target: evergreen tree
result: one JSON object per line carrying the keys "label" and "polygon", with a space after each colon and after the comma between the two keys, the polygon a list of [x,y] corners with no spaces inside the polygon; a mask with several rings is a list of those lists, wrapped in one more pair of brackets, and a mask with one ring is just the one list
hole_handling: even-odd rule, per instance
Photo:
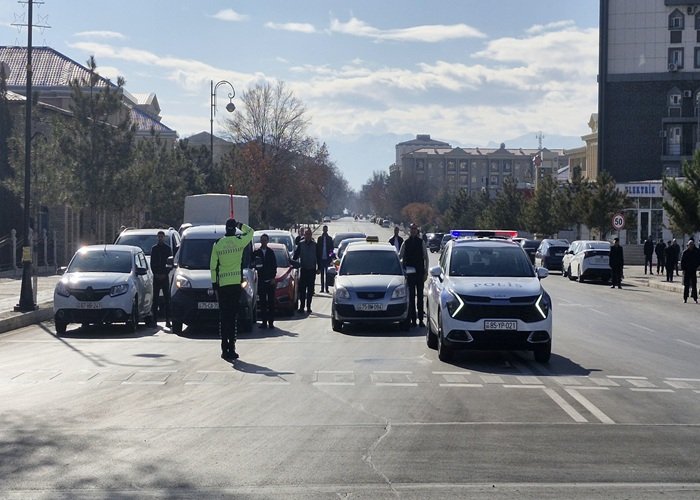
{"label": "evergreen tree", "polygon": [[605,238],[607,234],[612,228],[612,216],[616,213],[624,209],[627,202],[627,198],[626,194],[618,191],[615,181],[607,171],[601,171],[596,182],[592,184],[589,201],[589,210],[584,214],[583,221],[589,228],[598,230],[601,239]]}
{"label": "evergreen tree", "polygon": [[682,169],[684,179],[680,180],[675,178],[665,177],[662,184],[671,197],[671,202],[664,201],[663,206],[673,227],[685,234],[694,234],[700,230],[700,151],[696,150],[692,162],[684,162]]}
{"label": "evergreen tree", "polygon": [[533,195],[528,202],[524,211],[524,226],[528,231],[538,235],[546,237],[555,234],[560,228],[560,224],[556,214],[556,197],[557,185],[555,180],[550,176],[545,176],[539,183]]}

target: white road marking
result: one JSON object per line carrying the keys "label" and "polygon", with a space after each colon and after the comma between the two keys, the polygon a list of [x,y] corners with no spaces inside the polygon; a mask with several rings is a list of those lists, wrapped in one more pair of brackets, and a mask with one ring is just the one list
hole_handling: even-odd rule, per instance
{"label": "white road marking", "polygon": [[651,392],[670,393],[674,393],[675,391],[671,389],[648,388],[647,388],[630,388],[631,391],[638,392]]}
{"label": "white road marking", "polygon": [[536,376],[518,376],[516,377],[522,384],[527,385],[543,384],[542,383]]}
{"label": "white road marking", "polygon": [[540,389],[544,388],[544,385],[540,384],[541,385],[529,384],[505,384],[501,387],[506,388],[527,389]]}
{"label": "white road marking", "polygon": [[589,310],[603,316],[609,316],[609,314],[605,312],[598,310],[594,308],[590,308]]}
{"label": "white road marking", "polygon": [[403,383],[383,382],[378,382],[374,384],[377,386],[388,386],[407,387],[417,387],[418,383]]}
{"label": "white road marking", "polygon": [[[570,388],[567,388],[566,391],[583,406],[593,415],[600,420],[603,424],[614,424],[615,422],[597,407],[589,400],[580,393],[578,391],[579,388],[574,389]],[[597,388],[597,387],[593,389],[602,390],[609,390],[603,387]]]}
{"label": "white road marking", "polygon": [[481,378],[484,383],[489,384],[502,384],[503,380],[501,376],[493,375],[482,375]]}
{"label": "white road marking", "polygon": [[634,327],[639,329],[654,333],[656,332],[654,330],[639,324],[634,323],[630,322],[629,324]]}
{"label": "white road marking", "polygon": [[613,387],[619,387],[618,383],[611,380],[606,379],[597,377],[591,377],[590,380],[596,384],[600,386]]}
{"label": "white road marking", "polygon": [[378,374],[411,374],[414,372],[410,371],[373,371],[373,373]]}
{"label": "white road marking", "polygon": [[582,423],[589,422],[586,418],[577,411],[556,392],[552,389],[544,388],[544,392],[570,416],[573,420],[577,422]]}
{"label": "white road marking", "polygon": [[666,378],[666,380],[677,381],[696,382],[700,382],[700,379],[696,378]]}
{"label": "white road marking", "polygon": [[628,376],[608,375],[607,377],[611,379],[634,379],[645,380],[648,378],[644,376]]}
{"label": "white road marking", "polygon": [[656,385],[647,380],[633,379],[629,379],[628,382],[636,387],[641,388],[654,388],[657,386]]}
{"label": "white road marking", "polygon": [[446,371],[433,371],[432,374],[435,375],[467,375],[472,373],[468,371],[457,371],[452,372]]}
{"label": "white road marking", "polygon": [[682,381],[665,380],[664,383],[676,389],[693,389],[693,386],[686,382]]}
{"label": "white road marking", "polygon": [[469,383],[440,383],[439,386],[442,387],[468,387],[479,388],[483,387],[483,384]]}
{"label": "white road marking", "polygon": [[700,345],[695,344],[681,339],[674,339],[678,342],[689,346],[698,349],[700,349]]}

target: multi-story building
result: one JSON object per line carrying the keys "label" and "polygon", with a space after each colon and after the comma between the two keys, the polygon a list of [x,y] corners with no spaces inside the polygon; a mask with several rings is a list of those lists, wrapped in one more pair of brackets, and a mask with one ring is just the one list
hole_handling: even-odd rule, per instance
{"label": "multi-story building", "polygon": [[599,140],[598,164],[600,169],[608,171],[618,182],[639,181],[659,179],[665,175],[678,176],[683,162],[691,159],[700,139],[700,0],[600,0],[599,106]]}

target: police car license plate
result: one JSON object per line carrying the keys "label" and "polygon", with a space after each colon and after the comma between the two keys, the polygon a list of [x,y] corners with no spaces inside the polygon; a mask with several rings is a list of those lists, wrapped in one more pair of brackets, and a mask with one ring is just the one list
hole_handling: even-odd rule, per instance
{"label": "police car license plate", "polygon": [[381,311],[385,310],[385,308],[384,304],[380,303],[360,303],[362,304],[357,304],[355,305],[355,309],[359,311]]}
{"label": "police car license plate", "polygon": [[101,309],[101,303],[99,302],[79,302],[78,304],[78,308],[81,309],[88,309],[92,310],[97,309]]}
{"label": "police car license plate", "polygon": [[517,330],[517,321],[507,320],[509,321],[503,320],[484,320],[484,330]]}
{"label": "police car license plate", "polygon": [[212,310],[220,308],[218,302],[198,302],[198,309],[203,309]]}

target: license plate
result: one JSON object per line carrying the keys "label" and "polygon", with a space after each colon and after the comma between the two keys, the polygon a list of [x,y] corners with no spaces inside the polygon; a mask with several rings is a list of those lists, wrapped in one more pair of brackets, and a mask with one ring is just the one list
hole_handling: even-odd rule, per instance
{"label": "license plate", "polygon": [[81,309],[88,309],[92,310],[97,309],[101,309],[101,303],[99,302],[79,302],[78,304],[78,308]]}
{"label": "license plate", "polygon": [[384,304],[380,303],[365,303],[361,304],[357,304],[355,305],[355,309],[359,311],[381,311],[385,310],[385,308]]}
{"label": "license plate", "polygon": [[513,321],[511,320],[507,321],[501,320],[484,320],[484,330],[517,330],[517,321]]}
{"label": "license plate", "polygon": [[219,306],[218,302],[198,302],[198,309],[215,310],[219,308]]}
{"label": "license plate", "polygon": [[554,256],[559,257],[563,256],[565,254],[562,252],[556,252],[555,251]]}

